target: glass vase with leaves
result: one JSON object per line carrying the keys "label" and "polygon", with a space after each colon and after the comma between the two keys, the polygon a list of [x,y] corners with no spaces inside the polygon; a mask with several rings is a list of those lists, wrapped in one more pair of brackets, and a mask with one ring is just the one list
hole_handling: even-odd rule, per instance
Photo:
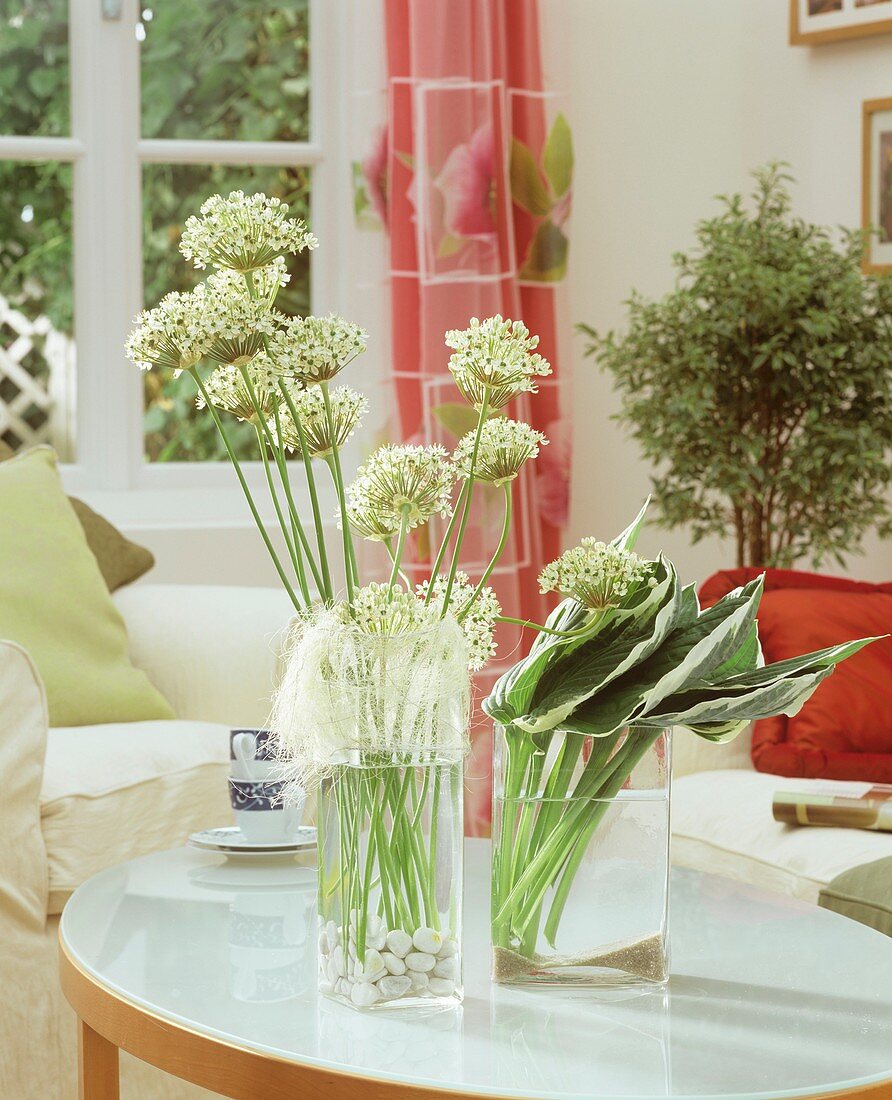
{"label": "glass vase with leaves", "polygon": [[681,726],[711,742],[728,741],[757,719],[796,712],[839,663],[873,640],[864,638],[766,666],[759,643],[757,617],[763,582],[761,576],[703,611],[693,585],[681,586],[674,566],[661,555],[649,561],[633,551],[644,516],[644,508],[632,525],[609,544],[588,538],[542,570],[541,588],[565,595],[533,643],[529,655],[500,677],[483,707],[496,722],[492,894],[492,968],[494,980],[505,983],[623,985],[663,983],[669,975],[668,930],[670,730]]}

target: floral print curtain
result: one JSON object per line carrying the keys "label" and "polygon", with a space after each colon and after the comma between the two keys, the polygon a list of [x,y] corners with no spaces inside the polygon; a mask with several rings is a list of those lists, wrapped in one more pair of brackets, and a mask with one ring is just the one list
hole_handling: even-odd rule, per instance
{"label": "floral print curtain", "polygon": [[[523,322],[540,337],[539,351],[550,361],[555,372],[507,413],[543,430],[551,442],[521,474],[511,546],[492,579],[506,614],[541,621],[548,610],[536,584],[539,568],[560,553],[569,497],[570,447],[562,341],[570,331],[561,309],[568,254],[573,164],[571,129],[559,94],[546,86],[546,43],[557,3],[541,0],[384,0],[380,11],[386,43],[383,94],[360,97],[357,116],[365,124],[365,146],[353,166],[356,225],[383,229],[389,286],[393,436],[407,442],[439,441],[449,448],[474,424],[475,414],[460,400],[448,371],[444,332],[497,313]],[[480,713],[472,730],[473,750],[468,770],[468,832],[487,833],[490,819],[490,729]],[[462,565],[474,578],[483,572],[497,540],[502,520],[500,498],[479,486]],[[532,634],[509,626],[500,630],[498,656],[478,682],[479,695],[530,645]],[[430,548],[423,536],[413,545],[410,571],[418,581],[427,576]],[[374,30],[368,8],[353,26],[360,39]],[[376,101],[383,117],[373,122]]]}

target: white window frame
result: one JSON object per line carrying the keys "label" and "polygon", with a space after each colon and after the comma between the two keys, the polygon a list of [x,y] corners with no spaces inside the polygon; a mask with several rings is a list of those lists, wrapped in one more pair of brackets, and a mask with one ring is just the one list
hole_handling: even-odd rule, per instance
{"label": "white window frame", "polygon": [[[83,0],[69,0],[71,123],[69,137],[0,137],[0,160],[65,161],[73,165],[73,271],[77,406],[74,463],[62,467],[66,487],[104,508],[109,517],[128,526],[240,526],[251,522],[228,462],[149,462],[144,458],[143,377],[124,357],[123,346],[135,315],[143,306],[141,215],[142,165],[150,163],[305,166],[312,170],[310,209],[312,228],[323,244],[312,256],[311,305],[314,312],[342,309],[346,264],[340,261],[344,239],[337,212],[350,210],[340,133],[343,5],[337,0],[310,0],[310,140],[306,142],[261,142],[142,139],[140,132],[140,55],[135,30],[142,4],[134,0]],[[251,488],[263,490],[263,473],[259,461],[243,464]]]}

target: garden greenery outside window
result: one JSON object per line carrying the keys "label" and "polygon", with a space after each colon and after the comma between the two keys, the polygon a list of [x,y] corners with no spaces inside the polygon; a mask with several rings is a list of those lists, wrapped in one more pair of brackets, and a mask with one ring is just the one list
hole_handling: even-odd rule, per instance
{"label": "garden greenery outside window", "polygon": [[[69,467],[69,484],[76,489],[128,489],[172,484],[150,477],[166,464],[177,463],[176,485],[208,485],[189,472],[198,463],[215,463],[225,458],[221,443],[194,410],[194,395],[186,384],[160,372],[133,379],[122,360],[122,338],[140,307],[153,305],[169,289],[189,289],[204,273],[172,260],[184,221],[210,192],[263,191],[287,201],[294,215],[323,225],[330,216],[311,209],[312,192],[328,171],[320,141],[319,102],[310,41],[330,17],[328,4],[307,0],[123,0],[119,18],[104,16],[98,0],[11,0],[4,5],[0,55],[0,175],[5,201],[0,209],[0,438],[17,451],[41,441],[53,444]],[[289,258],[289,283],[280,294],[289,312],[311,311],[311,261],[306,254]],[[253,432],[239,424],[232,437],[240,458],[256,459]]]}

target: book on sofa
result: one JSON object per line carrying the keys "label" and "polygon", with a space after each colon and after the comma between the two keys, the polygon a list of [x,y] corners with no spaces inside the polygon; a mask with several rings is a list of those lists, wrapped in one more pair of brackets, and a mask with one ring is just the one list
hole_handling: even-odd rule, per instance
{"label": "book on sofa", "polygon": [[892,785],[824,781],[796,791],[779,791],[775,793],[772,805],[773,816],[778,821],[793,825],[830,826],[892,832]]}

